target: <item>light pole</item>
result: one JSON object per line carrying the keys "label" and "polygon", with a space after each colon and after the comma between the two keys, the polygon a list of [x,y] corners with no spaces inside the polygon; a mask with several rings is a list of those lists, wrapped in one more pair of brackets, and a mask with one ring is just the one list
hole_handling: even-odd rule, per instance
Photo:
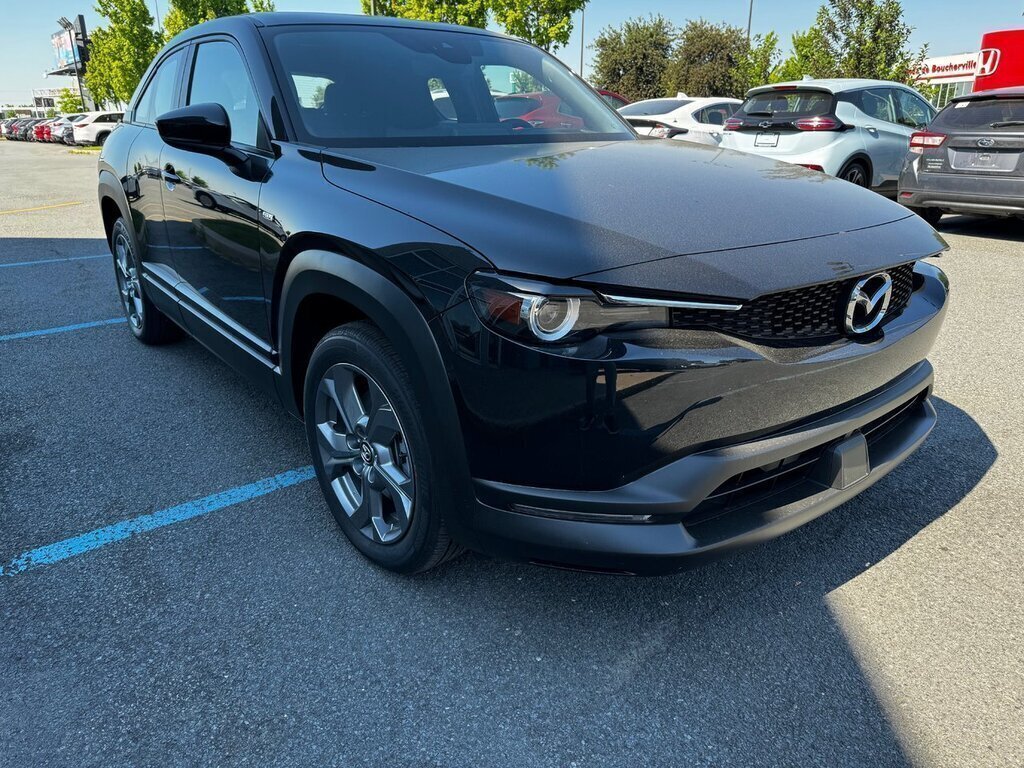
{"label": "light pole", "polygon": [[580,60],[579,75],[581,79],[584,79],[584,61],[585,39],[585,8],[581,8],[580,33]]}
{"label": "light pole", "polygon": [[77,43],[74,32],[74,25],[65,17],[59,17],[58,22],[64,30],[68,33],[71,46],[76,79],[80,96],[82,109],[86,110],[86,105],[82,83],[81,73],[77,53]]}
{"label": "light pole", "polygon": [[747,36],[748,46],[751,39],[752,21],[753,9],[754,0],[750,0],[749,4],[748,21]]}

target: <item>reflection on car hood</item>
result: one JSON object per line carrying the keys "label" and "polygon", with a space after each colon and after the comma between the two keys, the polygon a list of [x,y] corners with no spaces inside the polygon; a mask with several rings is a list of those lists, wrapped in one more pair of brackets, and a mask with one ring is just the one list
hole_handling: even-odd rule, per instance
{"label": "reflection on car hood", "polygon": [[371,149],[325,152],[323,168],[329,182],[425,221],[472,246],[501,270],[556,279],[584,278],[590,282],[742,298],[831,279],[838,273],[854,274],[935,253],[945,245],[929,226],[899,205],[850,184],[799,167],[731,151],[681,142],[620,141],[616,142]]}

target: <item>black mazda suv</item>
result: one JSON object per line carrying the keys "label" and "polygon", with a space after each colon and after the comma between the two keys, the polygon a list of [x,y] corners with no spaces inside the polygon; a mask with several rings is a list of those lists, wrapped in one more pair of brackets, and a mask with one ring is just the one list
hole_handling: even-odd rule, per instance
{"label": "black mazda suv", "polygon": [[[145,344],[165,343],[187,332],[303,420],[316,475],[334,517],[354,546],[375,563],[402,573],[420,572],[467,548],[535,563],[615,573],[666,573],[789,531],[868,488],[916,449],[933,428],[932,369],[926,358],[943,320],[948,282],[928,259],[947,247],[930,226],[898,205],[848,183],[791,165],[685,142],[644,140],[560,61],[528,44],[488,31],[375,17],[278,13],[210,20],[175,37],[154,60],[99,158],[99,201],[129,328]],[[537,124],[517,116],[508,95],[539,94],[565,119]]]}

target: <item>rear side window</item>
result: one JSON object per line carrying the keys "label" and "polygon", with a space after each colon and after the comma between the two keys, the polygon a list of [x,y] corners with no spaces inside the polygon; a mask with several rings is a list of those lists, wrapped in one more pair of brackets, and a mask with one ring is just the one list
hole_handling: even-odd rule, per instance
{"label": "rear side window", "polygon": [[693,100],[685,99],[654,99],[627,105],[619,110],[620,114],[627,116],[635,116],[658,115],[666,114],[689,104]]}
{"label": "rear side window", "polygon": [[747,99],[740,109],[743,114],[756,117],[805,117],[822,116],[830,114],[834,108],[835,98],[832,94],[825,91],[792,89],[793,90],[776,90],[757,94]]}
{"label": "rear side window", "polygon": [[735,104],[715,104],[700,110],[697,116],[697,121],[703,124],[717,125],[723,126],[728,118],[732,116],[736,108]]}
{"label": "rear side window", "polygon": [[869,89],[851,94],[850,101],[869,117],[891,123],[898,123],[897,110],[893,90],[886,88]]}
{"label": "rear side window", "polygon": [[947,130],[986,131],[991,130],[1024,131],[1024,97],[1017,98],[982,99],[954,102],[941,111],[931,124],[932,129]]}
{"label": "rear side window", "polygon": [[[155,124],[156,118],[174,108],[179,74],[184,57],[184,50],[179,50],[171,55],[161,63],[137,103],[134,114],[136,122],[151,125]],[[106,114],[95,118],[92,122],[105,122]]]}
{"label": "rear side window", "polygon": [[625,100],[611,94],[600,94],[602,99],[614,109],[619,109],[628,105]]}

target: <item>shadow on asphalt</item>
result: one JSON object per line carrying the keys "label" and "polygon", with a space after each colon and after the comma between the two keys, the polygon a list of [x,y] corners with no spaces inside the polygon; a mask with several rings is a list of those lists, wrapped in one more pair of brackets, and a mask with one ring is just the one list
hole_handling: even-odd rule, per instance
{"label": "shadow on asphalt", "polygon": [[962,216],[952,216],[946,215],[940,222],[936,228],[941,234],[952,234],[991,239],[996,239],[1013,242],[1024,242],[1024,221],[1018,218],[1005,218]]}
{"label": "shadow on asphalt", "polygon": [[[854,500],[783,538],[702,568],[672,577],[638,579],[567,572],[491,561],[471,555],[415,582],[396,581],[401,589],[432,593],[440,607],[484,601],[492,611],[507,614],[525,644],[558,649],[566,676],[574,680],[574,695],[599,707],[650,696],[666,727],[683,712],[695,743],[720,744],[724,723],[734,726],[736,755],[757,755],[756,764],[818,764],[824,755],[852,756],[858,752],[878,755],[878,765],[909,764],[887,719],[825,600],[830,593],[887,557],[931,523],[949,512],[978,484],[996,460],[996,449],[972,416],[947,402],[935,399],[940,421],[930,439],[906,463]],[[790,739],[778,739],[778,729],[800,710],[803,720]],[[656,724],[631,725],[649,733]],[[628,729],[632,716],[623,713],[623,727]],[[777,734],[762,741],[760,732]],[[595,658],[607,667],[595,670]],[[508,681],[494,680],[498,690]]]}

